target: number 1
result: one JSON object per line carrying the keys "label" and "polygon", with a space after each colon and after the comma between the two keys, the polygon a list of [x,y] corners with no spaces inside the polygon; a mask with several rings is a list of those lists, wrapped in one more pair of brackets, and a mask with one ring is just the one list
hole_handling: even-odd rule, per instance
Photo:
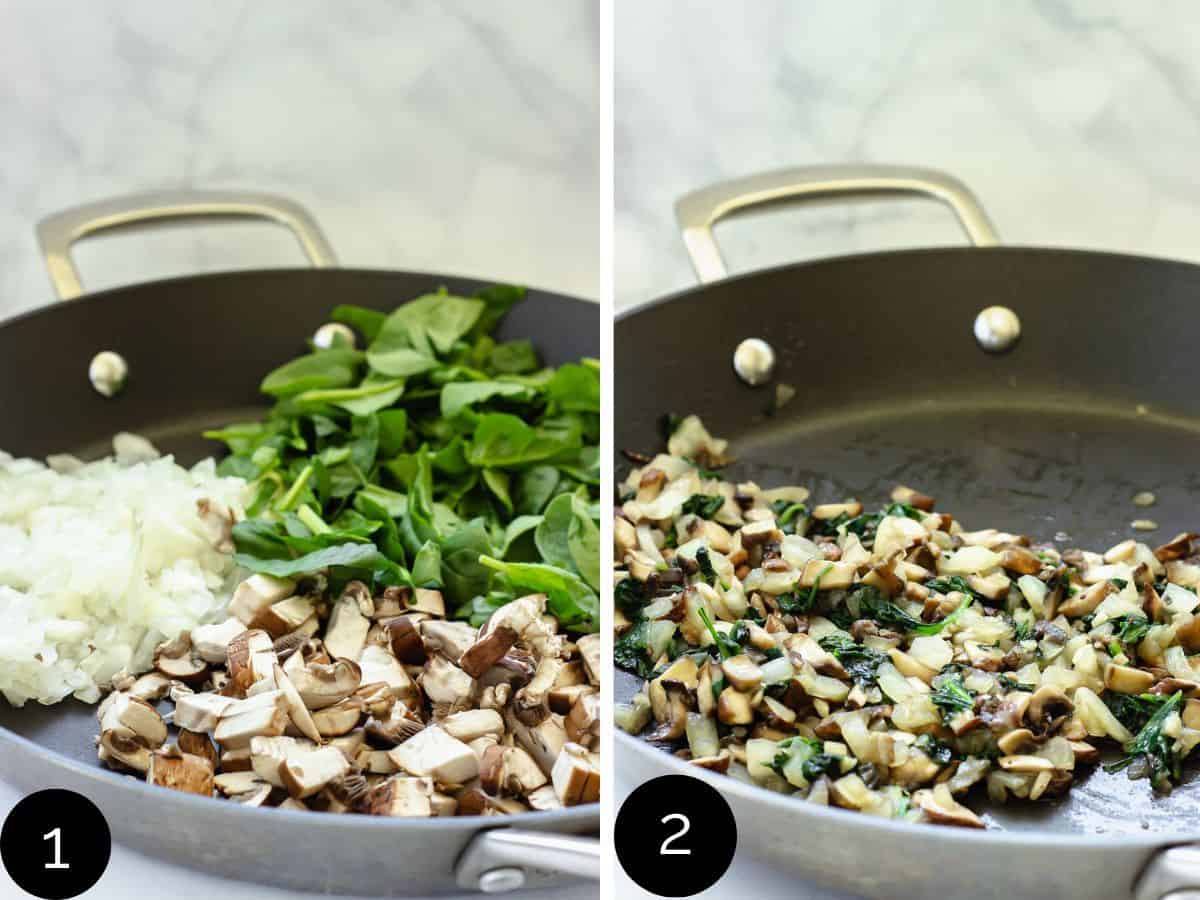
{"label": "number 1", "polygon": [[687,834],[690,829],[690,820],[685,816],[675,812],[664,817],[660,820],[663,825],[674,819],[680,822],[682,827],[675,833],[667,837],[660,846],[660,855],[691,855],[691,850],[687,848],[671,848],[670,846],[673,842]]}
{"label": "number 1", "polygon": [[70,869],[69,864],[61,862],[61,828],[56,828],[42,836],[44,840],[53,840],[54,847],[53,862],[45,864],[44,868],[54,870]]}

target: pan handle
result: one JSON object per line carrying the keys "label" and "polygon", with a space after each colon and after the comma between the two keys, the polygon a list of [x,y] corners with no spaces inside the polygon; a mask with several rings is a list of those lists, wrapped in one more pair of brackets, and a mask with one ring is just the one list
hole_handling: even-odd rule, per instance
{"label": "pan handle", "polygon": [[918,195],[938,200],[952,209],[971,242],[974,246],[992,246],[998,243],[997,233],[977,199],[963,183],[948,174],[922,168],[880,165],[838,165],[790,168],[726,181],[689,193],[678,200],[675,207],[677,221],[694,268],[700,281],[706,283],[726,278],[727,271],[712,230],[717,221],[746,209],[783,200],[891,195]]}
{"label": "pan handle", "polygon": [[1192,900],[1200,896],[1200,845],[1182,845],[1167,848],[1156,854],[1151,860],[1137,882],[1134,896],[1135,900]]}
{"label": "pan handle", "polygon": [[147,226],[152,223],[178,219],[229,219],[252,218],[277,222],[291,230],[314,267],[327,268],[337,266],[335,254],[315,220],[303,207],[283,197],[263,193],[179,190],[153,192],[122,196],[83,205],[48,216],[36,225],[37,235],[54,289],[60,300],[75,299],[83,293],[79,274],[70,256],[71,245],[88,235],[104,231]]}
{"label": "pan handle", "polygon": [[599,838],[530,831],[517,828],[498,828],[479,833],[464,851],[456,866],[455,874],[458,885],[465,890],[499,893],[537,885],[536,881],[545,879],[547,875],[563,875],[592,880],[600,879],[601,854]]}

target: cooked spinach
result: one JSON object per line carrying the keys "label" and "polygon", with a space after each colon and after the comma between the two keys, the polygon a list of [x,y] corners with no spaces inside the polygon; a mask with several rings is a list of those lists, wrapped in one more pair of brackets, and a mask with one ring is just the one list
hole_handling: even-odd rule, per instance
{"label": "cooked spinach", "polygon": [[818,643],[824,649],[835,656],[855,682],[864,687],[871,687],[877,683],[877,670],[887,657],[883,652],[867,647],[840,633],[833,633],[819,639]]}
{"label": "cooked spinach", "polygon": [[832,569],[832,565],[828,565],[817,575],[812,586],[805,592],[789,592],[778,596],[777,602],[781,611],[785,613],[796,614],[802,614],[811,611],[816,601],[822,578]]}
{"label": "cooked spinach", "polygon": [[720,495],[693,494],[682,506],[682,513],[695,515],[705,519],[712,519],[724,505],[726,499]]}
{"label": "cooked spinach", "polygon": [[934,680],[934,689],[930,696],[931,701],[942,710],[944,720],[948,719],[958,712],[970,710],[974,707],[974,695],[966,688],[959,671],[945,671]]}
{"label": "cooked spinach", "polygon": [[[1180,778],[1180,760],[1173,750],[1174,740],[1163,732],[1167,718],[1181,707],[1183,696],[1181,691],[1157,701],[1158,707],[1130,743],[1124,746],[1125,757],[1116,762],[1105,766],[1106,771],[1113,772],[1136,766],[1134,770],[1138,777],[1148,777],[1156,790],[1166,789]],[[1145,700],[1153,695],[1143,695],[1140,699]]]}

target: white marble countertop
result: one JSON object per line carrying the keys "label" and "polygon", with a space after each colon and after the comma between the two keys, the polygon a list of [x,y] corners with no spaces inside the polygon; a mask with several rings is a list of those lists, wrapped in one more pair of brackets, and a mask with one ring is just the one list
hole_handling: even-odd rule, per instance
{"label": "white marble countertop", "polygon": [[[1200,184],[1194,164],[1200,147],[1200,18],[1187,0],[1134,4],[1077,0],[991,4],[925,0],[812,4],[765,0],[750,4],[694,0],[684,13],[670,0],[616,5],[616,296],[618,307],[638,303],[695,284],[671,210],[678,196],[715,181],[782,167],[843,162],[895,163],[940,168],[958,176],[976,191],[1006,243],[1085,247],[1200,260]],[[958,244],[964,241],[949,212],[933,203],[907,200],[857,205],[789,208],[717,227],[732,272],[802,259],[899,247]]]}
{"label": "white marble countertop", "polygon": [[[464,1],[405,4],[377,0],[325,3],[318,0],[263,0],[253,3],[163,5],[152,0],[82,4],[61,0],[2,4],[4,25],[0,35],[0,301],[0,319],[54,299],[34,241],[33,223],[48,213],[117,194],[172,188],[231,188],[282,193],[305,205],[317,217],[344,265],[422,270],[518,282],[593,298],[598,295],[599,160],[597,15],[591,0],[571,0],[495,6]],[[298,265],[304,260],[289,235],[268,225],[238,224],[100,237],[82,244],[75,256],[86,288],[93,289],[199,271]],[[165,884],[178,900],[282,900],[300,895],[229,882],[163,864],[117,846],[106,877],[87,895],[101,900],[139,896],[145,884]],[[0,818],[20,799],[14,790],[0,785]],[[18,893],[0,868],[0,897]],[[594,898],[594,886],[558,895]]]}
{"label": "white marble countertop", "polygon": [[[1123,4],[1096,0],[1051,0],[994,4],[934,0],[829,2],[691,0],[685,11],[669,0],[617,3],[615,123],[615,291],[618,310],[696,284],[674,221],[673,204],[679,196],[714,182],[784,167],[853,162],[891,163],[944,169],[971,185],[1008,243],[1107,249],[1200,261],[1200,185],[1195,161],[1200,150],[1200,19],[1192,3]],[[717,226],[731,272],[793,261],[891,248],[962,244],[964,240],[950,212],[933,202],[903,201],[780,209]],[[784,873],[769,871],[740,851],[729,874],[702,897],[833,899]],[[616,896],[650,897],[618,872]]]}
{"label": "white marble countertop", "polygon": [[[344,265],[435,271],[511,281],[592,297],[598,295],[598,24],[592,0],[540,1],[521,7],[455,2],[398,4],[384,0],[352,0],[334,5],[314,0],[169,5],[143,0],[88,4],[48,0],[36,3],[5,3],[0,42],[0,117],[6,125],[0,147],[0,318],[53,299],[34,239],[33,224],[51,212],[118,194],[183,187],[279,192],[307,206],[319,221]],[[189,272],[304,264],[287,232],[269,225],[241,224],[168,229],[145,235],[105,235],[81,244],[76,256],[85,287],[93,289]]]}

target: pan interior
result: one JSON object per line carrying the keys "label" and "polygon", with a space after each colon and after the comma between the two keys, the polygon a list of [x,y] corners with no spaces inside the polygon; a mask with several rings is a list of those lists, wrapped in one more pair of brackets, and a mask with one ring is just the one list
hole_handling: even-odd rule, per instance
{"label": "pan interior", "polygon": [[[892,487],[902,483],[936,497],[939,509],[952,513],[969,529],[993,527],[1069,547],[1103,550],[1131,535],[1154,546],[1195,525],[1200,486],[1193,464],[1200,450],[1200,421],[1159,415],[1136,408],[1118,408],[1100,398],[1081,397],[1051,402],[1033,393],[961,401],[954,397],[847,409],[835,414],[813,417],[785,408],[789,417],[760,417],[739,433],[717,432],[730,439],[736,461],[724,474],[729,480],[752,480],[765,487],[795,484],[808,486],[816,503],[857,498],[870,509],[888,501]],[[1200,788],[1192,772],[1170,796],[1154,796],[1147,782],[1096,769],[1059,802],[989,805],[980,788],[967,801],[992,824],[1003,829],[1082,833],[1172,833],[1194,828]],[[625,700],[640,686],[638,680],[618,672],[615,696]],[[1132,531],[1131,520],[1151,517],[1160,526],[1150,534]],[[1134,506],[1132,496],[1149,489],[1158,499],[1150,509]]]}

